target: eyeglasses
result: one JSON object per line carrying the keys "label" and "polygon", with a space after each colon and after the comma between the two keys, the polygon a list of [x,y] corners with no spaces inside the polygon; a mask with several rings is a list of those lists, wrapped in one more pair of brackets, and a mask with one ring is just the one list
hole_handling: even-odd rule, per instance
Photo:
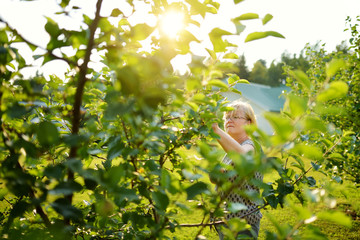
{"label": "eyeglasses", "polygon": [[243,120],[247,120],[249,119],[244,117],[238,116],[226,116],[225,119],[227,121],[231,120],[230,119],[234,121],[234,120],[245,119]]}

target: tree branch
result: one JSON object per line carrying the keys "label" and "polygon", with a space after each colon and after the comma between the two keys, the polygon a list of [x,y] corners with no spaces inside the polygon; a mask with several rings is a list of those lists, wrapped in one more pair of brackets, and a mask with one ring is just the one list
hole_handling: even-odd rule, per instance
{"label": "tree branch", "polygon": [[[100,11],[103,0],[98,0],[96,4],[96,10],[95,17],[91,24],[89,28],[90,33],[83,64],[80,67],[78,79],[78,84],[76,89],[74,106],[73,107],[72,132],[72,135],[77,135],[79,131],[80,125],[81,111],[80,113],[81,108],[82,100],[85,84],[87,80],[86,76],[88,69],[88,64],[90,60],[91,53],[94,45],[95,32],[101,17],[100,16]],[[76,145],[71,147],[69,157],[69,159],[76,158],[77,154],[78,147]],[[74,180],[74,174],[69,168],[68,173],[68,180]],[[71,205],[73,196],[72,194],[67,196],[67,198]],[[69,219],[65,219],[65,223],[69,225]]]}
{"label": "tree branch", "polygon": [[52,50],[49,50],[33,43],[22,36],[16,29],[11,27],[8,23],[1,18],[0,17],[0,22],[3,22],[10,30],[11,31],[17,35],[21,40],[29,45],[30,45],[45,51],[53,58],[58,60],[62,60],[69,64],[70,65],[74,66],[79,68],[79,65],[75,62],[74,62],[69,59],[62,57],[60,57],[54,54]]}

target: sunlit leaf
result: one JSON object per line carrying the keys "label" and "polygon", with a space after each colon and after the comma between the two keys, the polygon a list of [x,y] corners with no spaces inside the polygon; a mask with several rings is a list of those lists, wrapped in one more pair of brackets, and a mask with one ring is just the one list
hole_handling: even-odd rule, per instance
{"label": "sunlit leaf", "polygon": [[326,65],[326,72],[327,78],[330,78],[336,74],[340,69],[344,69],[346,66],[346,62],[342,59],[333,59],[328,63]]}
{"label": "sunlit leaf", "polygon": [[226,50],[227,44],[222,38],[222,36],[227,35],[231,35],[233,34],[228,31],[226,31],[219,28],[214,28],[209,34],[210,39],[213,45],[215,53],[216,52],[222,52]]}
{"label": "sunlit leaf", "polygon": [[342,81],[333,81],[335,82],[331,82],[329,87],[322,92],[317,96],[317,100],[321,102],[325,102],[330,100],[339,98],[344,97],[347,95],[349,87],[348,87],[347,83],[346,83]]}
{"label": "sunlit leaf", "polygon": [[295,70],[293,71],[289,71],[289,75],[296,79],[299,83],[307,89],[310,89],[312,85],[311,84],[310,79],[309,81],[308,77],[303,71],[299,70]]}
{"label": "sunlit leaf", "polygon": [[230,92],[231,91],[240,95],[242,95],[242,92],[235,88],[236,87],[231,87],[233,88],[230,88]]}
{"label": "sunlit leaf", "polygon": [[264,32],[255,32],[248,34],[248,35],[245,40],[245,42],[248,42],[264,38],[270,36],[281,38],[285,38],[284,36],[277,32],[273,31],[268,31]]}
{"label": "sunlit leaf", "polygon": [[267,24],[273,17],[271,14],[266,14],[264,18],[262,20],[263,25]]}
{"label": "sunlit leaf", "polygon": [[237,54],[233,53],[228,53],[224,55],[223,58],[226,59],[238,59],[239,58]]}
{"label": "sunlit leaf", "polygon": [[238,75],[234,74],[228,74],[228,78],[227,80],[229,85],[231,85],[238,82],[240,79]]}
{"label": "sunlit leaf", "polygon": [[291,135],[293,132],[294,134],[294,128],[292,124],[290,119],[287,118],[278,114],[268,112],[264,114],[265,117],[269,122],[277,134],[280,138],[281,141],[287,141]]}
{"label": "sunlit leaf", "polygon": [[203,4],[200,2],[196,0],[186,0],[186,2],[190,4],[191,8],[191,12],[196,15],[196,14],[200,14],[203,17],[205,17],[207,7]]}
{"label": "sunlit leaf", "polygon": [[224,89],[228,89],[228,85],[224,82],[220,80],[217,79],[213,79],[209,81],[208,84],[210,86],[218,87]]}
{"label": "sunlit leaf", "polygon": [[110,16],[114,17],[118,17],[118,16],[123,14],[122,11],[117,8],[114,8],[112,11]]}
{"label": "sunlit leaf", "polygon": [[323,154],[321,150],[317,146],[311,145],[307,145],[300,143],[298,144],[296,144],[294,148],[291,149],[291,152],[298,154],[299,156],[303,156],[310,159],[316,160],[320,160],[323,158]]}
{"label": "sunlit leaf", "polygon": [[323,121],[320,119],[313,116],[307,116],[301,121],[304,128],[304,130],[308,130],[312,132],[317,131],[324,132],[324,134],[327,130],[327,129]]}
{"label": "sunlit leaf", "polygon": [[234,18],[234,21],[240,21],[245,20],[258,19],[259,17],[259,15],[255,13],[244,13],[246,14],[242,14],[241,16]]}
{"label": "sunlit leaf", "polygon": [[304,114],[307,109],[307,102],[305,98],[297,96],[293,94],[289,94],[288,97],[288,103],[290,110],[292,116],[295,117],[302,116],[300,115]]}
{"label": "sunlit leaf", "polygon": [[151,27],[145,23],[140,23],[142,24],[138,24],[133,27],[132,28],[131,33],[132,31],[131,39],[135,41],[140,41],[145,40],[148,36],[149,38],[150,34],[155,30],[153,29],[155,28]]}
{"label": "sunlit leaf", "polygon": [[351,228],[352,224],[352,222],[351,218],[344,213],[342,212],[332,212],[328,211],[326,212],[321,212],[317,215],[319,219],[327,220],[346,227]]}
{"label": "sunlit leaf", "polygon": [[237,82],[239,83],[244,84],[250,84],[250,82],[246,79],[241,79]]}

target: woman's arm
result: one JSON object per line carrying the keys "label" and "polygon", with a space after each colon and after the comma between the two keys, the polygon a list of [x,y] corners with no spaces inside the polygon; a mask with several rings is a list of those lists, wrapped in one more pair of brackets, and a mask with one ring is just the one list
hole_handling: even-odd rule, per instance
{"label": "woman's arm", "polygon": [[246,153],[246,152],[254,150],[254,147],[250,144],[240,145],[240,143],[239,143],[227,133],[220,128],[217,123],[213,123],[212,126],[213,131],[218,135],[219,135],[220,139],[216,139],[225,151],[226,152],[234,151],[240,153]]}

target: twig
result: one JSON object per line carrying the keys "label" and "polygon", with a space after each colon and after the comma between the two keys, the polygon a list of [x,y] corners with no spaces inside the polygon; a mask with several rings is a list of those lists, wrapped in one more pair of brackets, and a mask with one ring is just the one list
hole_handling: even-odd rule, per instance
{"label": "twig", "polygon": [[11,27],[8,23],[1,18],[0,17],[0,22],[2,22],[14,33],[26,43],[29,45],[33,46],[45,51],[53,58],[58,60],[62,60],[66,62],[70,65],[77,67],[79,67],[79,65],[75,62],[74,62],[69,59],[62,57],[60,57],[54,54],[52,50],[49,50],[33,43],[22,36],[16,29]]}

